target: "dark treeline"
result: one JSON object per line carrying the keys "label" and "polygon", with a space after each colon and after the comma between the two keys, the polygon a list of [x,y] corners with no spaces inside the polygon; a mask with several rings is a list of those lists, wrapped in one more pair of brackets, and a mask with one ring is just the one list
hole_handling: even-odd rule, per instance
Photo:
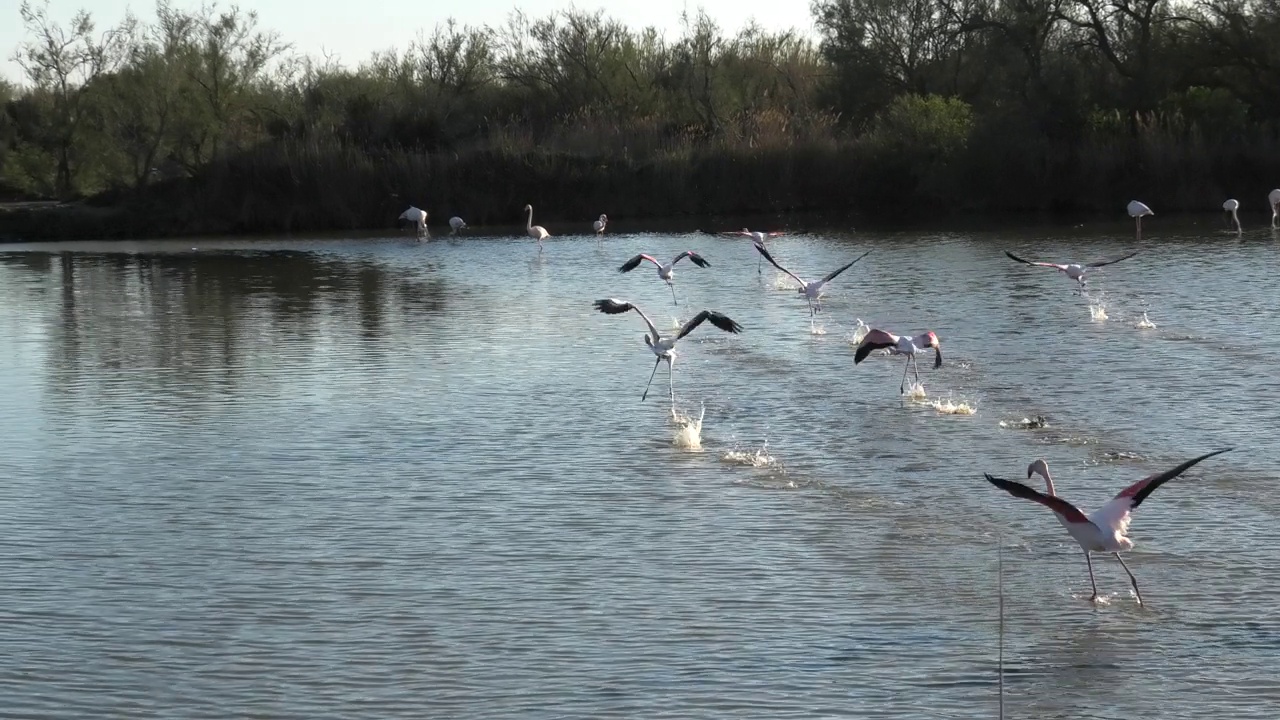
{"label": "dark treeline", "polygon": [[26,39],[14,55],[27,74],[21,86],[0,83],[0,193],[13,198],[86,199],[75,213],[8,212],[10,231],[49,235],[315,230],[384,227],[409,203],[427,208],[435,224],[456,212],[474,224],[522,222],[521,207],[531,201],[543,220],[706,214],[818,211],[882,215],[921,205],[939,211],[1117,211],[1137,196],[1162,209],[1213,210],[1229,195],[1262,212],[1266,191],[1280,184],[1280,0],[815,0],[812,9],[821,38],[752,27],[727,35],[707,16],[684,17],[677,36],[627,27],[599,12],[566,11],[541,19],[515,13],[500,27],[467,27],[448,22],[425,29],[405,48],[378,53],[356,68],[294,53],[284,38],[238,7],[183,9],[161,0],[152,24],[129,17],[104,31],[86,11],[64,26],[49,19],[45,5],[21,4]]}

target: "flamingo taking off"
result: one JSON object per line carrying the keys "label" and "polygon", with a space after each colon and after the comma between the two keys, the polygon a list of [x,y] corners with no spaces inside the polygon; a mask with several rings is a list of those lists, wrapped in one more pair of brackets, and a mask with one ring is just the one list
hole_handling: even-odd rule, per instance
{"label": "flamingo taking off", "polygon": [[1268,201],[1273,213],[1271,223],[1272,229],[1280,228],[1280,188],[1271,190],[1268,196]]}
{"label": "flamingo taking off", "polygon": [[1239,201],[1233,199],[1227,199],[1222,206],[1224,211],[1230,215],[1230,221],[1235,223],[1234,224],[1238,234],[1242,233],[1242,228],[1238,216]]}
{"label": "flamingo taking off", "polygon": [[833,271],[819,280],[807,282],[796,274],[778,264],[761,243],[755,243],[754,247],[760,254],[778,269],[795,279],[802,286],[796,291],[804,295],[809,304],[812,317],[815,313],[815,302],[817,311],[821,311],[820,297],[827,283],[869,254],[869,250],[845,265]]}
{"label": "flamingo taking off", "polygon": [[546,229],[539,225],[533,225],[532,222],[533,209],[530,203],[523,208],[527,215],[526,232],[537,241],[541,253],[543,248],[542,241],[550,236]]}
{"label": "flamingo taking off", "polygon": [[933,331],[927,331],[914,337],[900,336],[874,328],[867,332],[858,346],[855,355],[855,365],[860,363],[874,350],[888,348],[891,355],[907,355],[907,361],[900,386],[900,394],[905,394],[905,379],[908,369],[915,368],[915,383],[919,383],[918,365],[916,363],[916,355],[928,348],[933,348],[935,352],[935,369],[940,368],[943,362],[939,339]]}
{"label": "flamingo taking off", "polygon": [[1127,207],[1128,214],[1135,219],[1136,225],[1136,235],[1138,240],[1141,240],[1141,218],[1149,215],[1153,216],[1154,212],[1146,205],[1139,201],[1134,200],[1129,203]]}
{"label": "flamingo taking off", "polygon": [[422,235],[426,233],[426,226],[428,215],[427,211],[411,206],[399,215],[398,220],[404,220],[415,224],[418,234]]}
{"label": "flamingo taking off", "polygon": [[671,290],[674,304],[678,306],[674,289],[673,282],[674,265],[687,256],[695,265],[705,268],[711,265],[704,258],[692,251],[684,251],[676,256],[671,262],[665,265],[653,257],[647,254],[638,254],[627,261],[617,270],[621,273],[627,273],[639,266],[641,262],[646,260],[652,262],[657,268],[658,277],[664,281]]}
{"label": "flamingo taking off", "polygon": [[1041,458],[1030,465],[1027,472],[1028,479],[1037,472],[1046,480],[1047,495],[1021,483],[993,477],[989,474],[983,474],[989,482],[1014,496],[1039,503],[1053,510],[1058,520],[1084,550],[1093,591],[1090,601],[1096,600],[1098,593],[1092,569],[1090,553],[1113,553],[1130,578],[1139,606],[1143,604],[1136,579],[1118,553],[1134,548],[1134,544],[1126,535],[1133,511],[1153,492],[1163,484],[1205,459],[1232,450],[1227,447],[1187,461],[1165,472],[1149,476],[1127,487],[1101,508],[1088,515],[1069,502],[1057,496],[1046,462]]}
{"label": "flamingo taking off", "polygon": [[1101,267],[1119,262],[1132,257],[1140,251],[1135,251],[1115,259],[1083,264],[1075,263],[1055,263],[1032,261],[1021,258],[1006,250],[1006,255],[1010,258],[1021,263],[1034,266],[1053,268],[1062,272],[1072,279],[1076,280],[1081,291],[1086,283],[1086,274],[1089,269]]}
{"label": "flamingo taking off", "polygon": [[601,214],[597,220],[592,223],[592,227],[598,238],[605,231],[608,220],[607,215]]}
{"label": "flamingo taking off", "polygon": [[642,396],[642,402],[647,396],[647,392],[658,367],[663,360],[667,361],[669,369],[669,386],[671,402],[674,409],[674,395],[672,375],[672,366],[676,355],[674,348],[676,342],[690,333],[705,321],[709,320],[715,327],[730,333],[739,333],[743,328],[727,316],[715,311],[703,310],[683,325],[674,337],[663,338],[647,315],[631,302],[615,299],[601,299],[593,303],[596,309],[605,314],[621,314],[633,309],[640,315],[648,327],[648,332],[644,337],[645,343],[657,357],[653,371]]}
{"label": "flamingo taking off", "polygon": [[455,216],[449,219],[449,224],[451,228],[451,234],[456,235],[462,230],[468,227],[464,220],[461,217]]}
{"label": "flamingo taking off", "polygon": [[[722,232],[721,235],[728,235],[743,236],[751,238],[754,244],[764,248],[766,239],[772,237],[780,236],[786,233],[780,231],[767,233],[759,231],[751,231],[743,227],[740,231]],[[758,258],[758,273],[762,272],[762,264],[763,258]]]}

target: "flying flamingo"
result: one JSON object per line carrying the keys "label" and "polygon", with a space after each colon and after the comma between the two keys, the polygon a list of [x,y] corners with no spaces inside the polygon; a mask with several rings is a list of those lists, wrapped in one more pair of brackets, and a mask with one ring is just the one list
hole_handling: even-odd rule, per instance
{"label": "flying flamingo", "polygon": [[[786,233],[780,231],[767,233],[759,231],[751,231],[743,227],[740,231],[722,232],[721,235],[728,235],[743,236],[751,238],[756,246],[764,247],[766,239],[772,237],[780,236]],[[758,258],[758,274],[762,269],[762,258]]]}
{"label": "flying flamingo", "polygon": [[1271,224],[1272,229],[1280,228],[1280,188],[1271,190],[1268,196],[1268,201],[1273,213]]}
{"label": "flying flamingo", "polygon": [[1245,231],[1240,225],[1240,216],[1235,214],[1235,211],[1240,209],[1240,202],[1235,200],[1229,200],[1222,204],[1222,212],[1231,214],[1231,222],[1235,222],[1235,235]]}
{"label": "flying flamingo", "polygon": [[1205,459],[1232,450],[1228,447],[1187,461],[1170,470],[1149,476],[1127,487],[1105,505],[1088,515],[1069,502],[1057,496],[1046,462],[1039,458],[1028,467],[1027,478],[1038,472],[1047,482],[1047,495],[1021,483],[997,478],[984,474],[989,482],[1014,496],[1039,503],[1053,510],[1058,520],[1084,550],[1093,591],[1090,601],[1097,600],[1098,593],[1093,573],[1090,553],[1113,553],[1129,576],[1140,607],[1143,603],[1136,579],[1118,553],[1134,548],[1134,544],[1126,535],[1133,511],[1153,492],[1163,484]]}
{"label": "flying flamingo", "polygon": [[426,225],[428,216],[427,212],[414,206],[411,206],[399,216],[397,220],[405,220],[415,224],[419,235],[424,235],[426,232]]}
{"label": "flying flamingo", "polygon": [[532,221],[533,207],[528,203],[524,208],[528,215],[527,219],[526,230],[529,235],[537,241],[540,253],[543,249],[542,241],[550,236],[546,229],[539,225],[533,225]]}
{"label": "flying flamingo", "polygon": [[1077,281],[1079,288],[1082,292],[1087,281],[1086,274],[1089,269],[1101,267],[1119,262],[1132,257],[1140,251],[1136,251],[1115,259],[1084,264],[1074,263],[1067,264],[1032,261],[1021,258],[1008,251],[1005,252],[1008,257],[1018,262],[1034,266],[1054,268],[1062,272],[1072,279]]}
{"label": "flying flamingo", "polygon": [[601,214],[597,220],[592,223],[592,227],[597,236],[600,237],[606,228],[608,220],[607,215]]}
{"label": "flying flamingo", "polygon": [[646,260],[652,262],[657,268],[658,277],[664,281],[671,290],[673,297],[673,304],[678,305],[672,282],[675,264],[687,256],[696,266],[707,268],[710,264],[704,258],[692,251],[684,251],[676,256],[671,262],[665,265],[652,256],[645,254],[636,255],[619,267],[619,273],[627,273],[639,266],[641,262]]}
{"label": "flying flamingo", "polygon": [[1141,217],[1150,215],[1153,216],[1154,212],[1146,205],[1139,201],[1134,200],[1129,203],[1127,207],[1128,214],[1136,220],[1136,226],[1137,240],[1141,241]]}
{"label": "flying flamingo", "polygon": [[468,227],[464,220],[461,217],[456,216],[449,218],[449,224],[452,230],[451,235],[458,235],[459,231]]}
{"label": "flying flamingo", "polygon": [[796,291],[804,295],[808,301],[812,317],[815,313],[815,302],[818,311],[821,311],[820,297],[827,283],[869,254],[869,250],[847,264],[833,271],[819,280],[811,282],[807,282],[796,274],[778,264],[761,243],[755,243],[754,247],[763,257],[780,270],[795,279],[802,286]]}
{"label": "flying flamingo", "polygon": [[601,299],[593,303],[596,309],[605,314],[621,314],[633,309],[642,317],[650,331],[644,337],[646,344],[657,357],[653,371],[642,396],[642,402],[647,396],[647,392],[658,367],[663,360],[667,361],[669,369],[669,386],[671,403],[674,409],[674,393],[672,375],[672,367],[676,354],[674,347],[677,341],[687,335],[707,319],[716,327],[728,333],[739,333],[743,328],[727,316],[715,311],[703,310],[683,325],[674,337],[663,338],[649,318],[635,305],[626,301],[615,299]]}
{"label": "flying flamingo", "polygon": [[918,365],[916,363],[916,355],[928,348],[933,348],[935,352],[935,369],[940,368],[943,362],[939,339],[934,332],[928,331],[914,337],[900,336],[878,329],[870,329],[858,345],[855,355],[855,365],[860,363],[874,350],[888,348],[891,355],[907,355],[907,361],[900,386],[900,394],[905,394],[905,379],[908,369],[915,368],[915,383],[919,383]]}

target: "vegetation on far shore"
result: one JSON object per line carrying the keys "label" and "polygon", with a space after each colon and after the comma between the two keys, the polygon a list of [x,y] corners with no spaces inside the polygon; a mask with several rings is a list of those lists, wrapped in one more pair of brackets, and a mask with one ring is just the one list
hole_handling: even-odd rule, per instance
{"label": "vegetation on far shore", "polygon": [[537,19],[516,12],[500,27],[468,27],[448,21],[423,29],[407,47],[378,53],[356,67],[296,54],[284,38],[238,7],[184,9],[160,0],[152,23],[130,16],[104,30],[84,10],[64,26],[49,18],[46,6],[23,1],[17,17],[27,36],[14,55],[27,74],[22,85],[0,84],[0,199],[77,201],[58,210],[29,206],[0,211],[0,238],[127,237],[215,233],[343,230],[388,227],[408,204],[426,208],[437,226],[454,213],[474,224],[515,224],[531,202],[540,220],[589,220],[603,211],[617,218],[812,212],[881,217],[924,206],[930,212],[1121,212],[1128,199],[1141,198],[1161,210],[1215,210],[1228,196],[1240,199],[1244,212],[1264,212],[1266,192],[1280,185],[1280,0],[813,0],[819,39],[751,26],[729,36],[704,15],[684,16],[677,36],[625,26],[600,12],[570,10]]}

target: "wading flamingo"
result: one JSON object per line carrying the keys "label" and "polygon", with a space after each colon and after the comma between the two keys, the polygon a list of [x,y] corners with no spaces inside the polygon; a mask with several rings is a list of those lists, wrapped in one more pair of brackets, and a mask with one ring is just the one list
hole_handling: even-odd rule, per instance
{"label": "wading flamingo", "polygon": [[540,253],[543,249],[542,241],[551,236],[544,227],[532,224],[533,209],[530,203],[523,207],[528,216],[527,219],[526,230],[529,235],[537,241]]}
{"label": "wading flamingo", "polygon": [[414,206],[411,206],[399,215],[398,220],[404,220],[415,224],[418,235],[424,235],[426,232],[426,225],[428,216],[427,212]]}
{"label": "wading flamingo", "polygon": [[1141,240],[1141,218],[1149,215],[1153,216],[1154,212],[1146,205],[1139,201],[1134,200],[1129,203],[1127,207],[1128,214],[1135,219],[1136,225],[1136,234],[1137,240]]}
{"label": "wading flamingo", "polygon": [[1223,204],[1223,210],[1230,215],[1230,221],[1234,223],[1237,234],[1242,234],[1242,228],[1238,216],[1238,212],[1239,204],[1237,200],[1233,199],[1228,199]]}
{"label": "wading flamingo", "polygon": [[1039,458],[1028,467],[1027,478],[1038,473],[1046,480],[1047,495],[1021,483],[983,474],[989,482],[1014,496],[1039,503],[1053,510],[1058,520],[1081,547],[1085,554],[1093,592],[1090,601],[1096,601],[1098,594],[1090,553],[1113,553],[1130,578],[1139,606],[1143,603],[1136,579],[1118,553],[1134,548],[1134,543],[1126,536],[1132,512],[1153,492],[1163,484],[1176,477],[1203,460],[1234,449],[1227,447],[1187,461],[1165,472],[1149,476],[1127,487],[1105,505],[1088,515],[1069,502],[1057,496],[1046,462]]}
{"label": "wading flamingo", "polygon": [[592,227],[598,238],[602,235],[606,228],[608,220],[607,215],[601,214],[597,220],[592,223]]}
{"label": "wading flamingo", "polygon": [[[746,228],[743,228],[739,231],[722,232],[718,234],[725,235],[744,236],[752,239],[754,244],[761,247],[765,247],[765,242],[767,238],[776,237],[786,233],[780,231],[767,233],[759,231],[751,231]],[[758,258],[758,274],[762,272],[762,258]]]}
{"label": "wading flamingo", "polygon": [[468,227],[464,220],[461,217],[455,216],[449,219],[449,224],[451,228],[451,234],[456,235],[462,230]]}
{"label": "wading flamingo", "polygon": [[1280,188],[1271,190],[1268,196],[1268,201],[1273,213],[1271,223],[1272,229],[1280,228]]}
{"label": "wading flamingo", "polygon": [[617,270],[621,273],[627,273],[639,266],[641,262],[646,260],[652,262],[657,268],[657,274],[668,286],[671,290],[674,304],[678,306],[674,289],[673,282],[674,265],[687,256],[695,265],[705,268],[710,265],[704,258],[692,251],[684,251],[676,256],[671,262],[665,265],[652,256],[645,254],[640,254],[631,258]]}
{"label": "wading flamingo", "polygon": [[900,386],[900,394],[905,394],[905,379],[908,369],[915,368],[915,382],[919,384],[918,366],[916,362],[916,355],[931,347],[935,353],[935,369],[940,368],[943,362],[939,339],[934,332],[928,331],[914,337],[900,336],[878,329],[870,329],[859,344],[855,354],[855,366],[864,360],[873,350],[888,348],[891,355],[907,355],[907,360]]}
{"label": "wading flamingo", "polygon": [[812,317],[816,311],[821,311],[820,297],[827,283],[869,254],[869,250],[847,264],[833,271],[819,280],[807,282],[796,274],[778,264],[761,243],[755,243],[754,247],[761,255],[777,268],[800,283],[801,287],[797,289],[798,293],[803,294],[808,302]]}
{"label": "wading flamingo", "polygon": [[1087,282],[1086,275],[1088,270],[1116,263],[1134,256],[1140,251],[1136,251],[1114,259],[1085,264],[1073,263],[1055,263],[1032,261],[1021,258],[1008,251],[1005,252],[1008,257],[1018,262],[1032,266],[1053,268],[1062,272],[1070,278],[1077,281],[1079,288],[1082,292]]}
{"label": "wading flamingo", "polygon": [[642,396],[642,401],[647,397],[647,393],[658,366],[663,360],[667,361],[669,370],[669,387],[671,403],[674,409],[674,393],[672,375],[673,362],[676,356],[674,349],[676,342],[691,332],[705,321],[709,320],[715,327],[730,333],[738,333],[743,329],[740,325],[728,317],[716,311],[704,310],[683,325],[674,337],[663,338],[648,317],[635,305],[626,301],[615,299],[601,299],[593,303],[596,309],[605,314],[621,314],[633,309],[640,315],[648,327],[648,332],[644,337],[645,343],[657,357],[653,371]]}

